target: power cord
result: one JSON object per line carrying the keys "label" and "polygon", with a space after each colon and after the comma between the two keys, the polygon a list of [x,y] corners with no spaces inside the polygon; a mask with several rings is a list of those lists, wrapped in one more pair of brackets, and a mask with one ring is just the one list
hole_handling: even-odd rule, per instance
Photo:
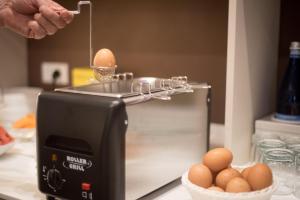
{"label": "power cord", "polygon": [[59,70],[55,70],[52,74],[52,85],[53,91],[57,86],[57,82],[58,78],[62,75],[61,74]]}

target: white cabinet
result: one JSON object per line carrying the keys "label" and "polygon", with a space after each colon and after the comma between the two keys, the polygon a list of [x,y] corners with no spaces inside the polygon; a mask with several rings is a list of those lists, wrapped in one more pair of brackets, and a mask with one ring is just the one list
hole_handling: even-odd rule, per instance
{"label": "white cabinet", "polygon": [[277,65],[279,33],[280,5],[280,0],[229,0],[228,46],[227,59],[227,69],[225,125],[225,146],[232,149],[235,158],[234,163],[241,163],[249,161],[251,137],[254,131],[254,123],[255,119],[259,118],[273,111],[276,97],[276,87]]}

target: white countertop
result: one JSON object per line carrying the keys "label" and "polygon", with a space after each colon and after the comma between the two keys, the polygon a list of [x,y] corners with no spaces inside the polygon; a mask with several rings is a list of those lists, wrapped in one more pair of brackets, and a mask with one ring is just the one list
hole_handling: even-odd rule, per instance
{"label": "white countertop", "polygon": [[[0,198],[7,200],[40,200],[45,199],[45,196],[38,191],[37,186],[36,164],[35,155],[35,141],[17,141],[14,147],[8,152],[4,155],[0,157]],[[190,196],[183,186],[179,185],[158,197],[154,198],[154,200],[192,200]],[[273,196],[271,200],[298,200],[292,196]]]}
{"label": "white countertop", "polygon": [[[32,132],[30,130],[21,132],[17,132],[12,130],[8,131],[17,138],[14,147],[5,154],[0,157],[0,199],[11,200],[42,200],[46,197],[38,191],[37,186],[36,159],[35,141],[34,137],[30,139],[25,139],[19,136],[24,135],[30,136]],[[0,124],[5,126],[9,130],[11,122],[32,111],[32,107],[35,102],[27,101],[25,96],[19,93],[15,94],[12,93],[6,96],[7,105],[5,106],[9,109],[0,109]],[[180,185],[153,199],[156,200],[192,200],[190,196],[183,186]],[[271,200],[297,200],[292,196],[274,196]],[[36,90],[32,90],[30,95],[37,94]],[[7,116],[9,115],[6,113],[12,113],[12,112],[16,114]],[[28,107],[24,107],[24,103]]]}
{"label": "white countertop", "polygon": [[[36,97],[39,92],[39,89],[30,88],[17,88],[13,89],[5,90],[5,105],[0,108],[0,124],[6,128],[10,134],[16,138],[15,146],[6,153],[0,157],[0,199],[15,200],[38,200],[45,199],[45,195],[41,194],[38,190],[37,185],[36,160],[36,146],[35,137],[30,138],[30,136],[34,130],[29,130],[17,131],[11,128],[13,122],[27,114],[35,110]],[[170,192],[156,198],[158,200],[173,200],[177,198],[184,200],[190,198],[183,187],[180,186]]]}

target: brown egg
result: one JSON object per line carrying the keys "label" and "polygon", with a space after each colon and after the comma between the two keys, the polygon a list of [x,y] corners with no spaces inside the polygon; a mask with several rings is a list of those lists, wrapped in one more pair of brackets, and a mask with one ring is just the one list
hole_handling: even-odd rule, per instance
{"label": "brown egg", "polygon": [[111,50],[107,49],[100,49],[96,54],[94,58],[94,63],[93,61],[94,66],[101,67],[115,67],[116,65],[116,60],[114,55]]}
{"label": "brown egg", "polygon": [[232,152],[225,148],[217,148],[212,150],[211,150],[204,155],[203,160],[203,164],[207,166],[210,170],[214,172],[218,172],[226,168],[231,164],[233,157]]}
{"label": "brown egg", "polygon": [[246,192],[250,192],[251,190],[251,188],[248,182],[244,179],[240,177],[236,177],[232,179],[228,182],[228,183],[226,187],[226,192],[235,193]]}
{"label": "brown egg", "polygon": [[219,192],[223,192],[225,191],[221,188],[216,186],[212,186],[208,188],[208,190],[219,191]]}
{"label": "brown egg", "polygon": [[232,168],[228,168],[223,170],[217,175],[216,180],[216,185],[221,188],[225,190],[227,185],[230,180],[236,177],[242,177],[242,176],[238,170]]}
{"label": "brown egg", "polygon": [[212,176],[211,172],[209,169],[209,168],[202,164],[194,164],[190,169],[188,174],[188,178],[192,183],[201,187],[206,188],[210,187],[212,184],[213,179]]}
{"label": "brown egg", "polygon": [[216,178],[218,174],[218,172],[213,172],[211,171],[213,179],[213,184],[217,183],[216,182]]}
{"label": "brown egg", "polygon": [[272,171],[271,170],[266,164],[259,163],[251,167],[251,168],[248,173],[247,180],[253,190],[260,190],[268,187],[272,185],[273,181]]}
{"label": "brown egg", "polygon": [[241,173],[244,179],[247,180],[249,172],[251,168],[252,167],[248,167],[248,168],[243,169],[242,173]]}

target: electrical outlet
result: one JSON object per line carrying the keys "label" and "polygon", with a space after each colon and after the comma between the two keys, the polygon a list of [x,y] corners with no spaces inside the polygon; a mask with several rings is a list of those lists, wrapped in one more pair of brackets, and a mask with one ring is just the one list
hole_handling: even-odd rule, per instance
{"label": "electrical outlet", "polygon": [[68,85],[70,81],[69,80],[69,67],[68,63],[62,62],[43,62],[41,66],[41,74],[42,82],[45,84],[52,84],[53,82],[53,74],[56,70],[57,71],[61,74],[60,75],[57,79],[56,82],[57,85]]}

